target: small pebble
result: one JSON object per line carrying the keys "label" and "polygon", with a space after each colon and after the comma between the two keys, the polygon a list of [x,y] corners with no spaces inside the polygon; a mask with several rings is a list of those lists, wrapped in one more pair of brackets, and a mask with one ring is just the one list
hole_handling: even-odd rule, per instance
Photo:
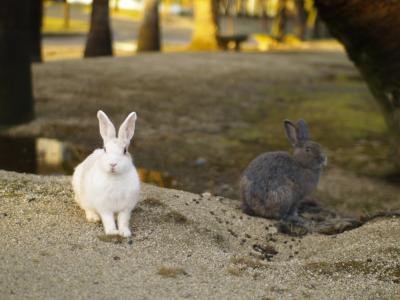
{"label": "small pebble", "polygon": [[36,198],[31,196],[32,197],[27,197],[27,202],[29,203],[30,202],[34,202],[32,201],[36,200]]}
{"label": "small pebble", "polygon": [[202,192],[202,197],[206,198],[210,198],[212,196],[210,192],[204,192],[203,194]]}
{"label": "small pebble", "polygon": [[279,230],[275,227],[270,227],[269,229],[269,233],[274,234],[276,234],[278,231]]}
{"label": "small pebble", "polygon": [[207,162],[207,160],[205,158],[201,157],[200,157],[196,159],[195,164],[197,166],[202,166],[206,164]]}

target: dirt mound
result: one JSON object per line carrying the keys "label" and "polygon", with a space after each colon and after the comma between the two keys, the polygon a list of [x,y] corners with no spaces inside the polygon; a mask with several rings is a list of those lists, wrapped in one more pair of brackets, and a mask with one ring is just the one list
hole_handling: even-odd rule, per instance
{"label": "dirt mound", "polygon": [[101,225],[87,223],[82,212],[73,201],[69,177],[48,177],[20,174],[0,171],[0,286],[1,298],[52,298],[56,299],[77,298],[95,298],[178,299],[188,298],[205,299],[296,299],[305,298],[318,299],[325,298],[346,299],[385,298],[394,299],[400,296],[400,270],[399,218],[378,218],[356,229],[332,236],[310,234],[303,237],[293,237],[277,232],[274,221],[246,216],[241,212],[237,201],[224,198],[196,194],[144,185],[139,205],[133,214],[131,226],[134,233],[133,238],[104,237]]}

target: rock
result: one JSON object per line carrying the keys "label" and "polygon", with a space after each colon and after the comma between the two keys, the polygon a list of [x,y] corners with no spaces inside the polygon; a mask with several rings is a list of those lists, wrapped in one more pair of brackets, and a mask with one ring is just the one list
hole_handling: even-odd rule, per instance
{"label": "rock", "polygon": [[195,162],[195,166],[202,166],[206,165],[207,161],[205,158],[201,157],[200,157],[198,158],[197,158]]}
{"label": "rock", "polygon": [[203,192],[201,196],[205,198],[209,198],[213,195],[209,192],[204,192],[204,194]]}

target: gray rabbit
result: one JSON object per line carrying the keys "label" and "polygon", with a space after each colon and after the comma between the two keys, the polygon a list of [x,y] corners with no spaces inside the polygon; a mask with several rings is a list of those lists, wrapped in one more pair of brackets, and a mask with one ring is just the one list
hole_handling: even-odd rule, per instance
{"label": "gray rabbit", "polygon": [[240,181],[240,189],[243,202],[242,207],[243,211],[250,215],[276,219],[290,219],[302,221],[297,216],[297,210],[300,202],[316,188],[323,166],[327,164],[327,159],[319,144],[310,140],[307,124],[304,120],[299,120],[295,126],[290,120],[284,120],[284,127],[288,138],[294,149],[293,156],[286,152],[269,152],[261,154],[250,163],[246,169]]}

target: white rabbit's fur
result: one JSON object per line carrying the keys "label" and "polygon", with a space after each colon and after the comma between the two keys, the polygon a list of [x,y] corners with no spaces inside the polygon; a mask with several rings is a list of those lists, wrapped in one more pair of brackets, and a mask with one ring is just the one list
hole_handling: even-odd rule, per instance
{"label": "white rabbit's fur", "polygon": [[[80,164],[75,169],[72,180],[73,189],[75,194],[75,200],[86,213],[86,217],[89,222],[96,222],[101,220],[106,234],[118,234],[125,237],[131,236],[131,232],[129,228],[129,222],[131,213],[138,201],[140,188],[140,181],[137,171],[127,150],[135,129],[136,113],[132,112],[126,119],[120,127],[118,134],[118,138],[116,137],[115,128],[104,112],[98,111],[97,116],[99,120],[100,133],[103,139],[104,145],[104,149],[97,149],[91,154]],[[117,216],[118,229],[117,229],[114,216]]]}

